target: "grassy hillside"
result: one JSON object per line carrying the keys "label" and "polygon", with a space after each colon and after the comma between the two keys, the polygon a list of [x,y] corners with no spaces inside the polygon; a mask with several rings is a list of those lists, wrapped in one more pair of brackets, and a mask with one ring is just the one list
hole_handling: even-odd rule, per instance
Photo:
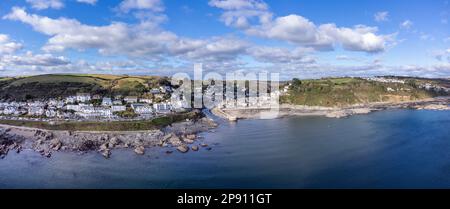
{"label": "grassy hillside", "polygon": [[[419,85],[424,82],[430,82],[429,80],[409,78],[405,80],[405,84],[397,83],[386,83],[371,81],[359,78],[326,78],[328,79],[312,80],[294,80],[292,85],[289,90],[287,95],[281,96],[281,102],[300,105],[321,106],[345,106],[355,104],[375,102],[398,102],[430,98],[438,95],[438,93],[418,88]],[[435,82],[443,82],[432,80]]]}
{"label": "grassy hillside", "polygon": [[61,97],[65,97],[80,92],[105,95],[115,95],[119,94],[126,95],[140,95],[152,88],[157,87],[162,83],[168,83],[167,78],[162,77],[144,76],[109,75],[101,75],[65,74],[60,74],[56,75],[43,75],[23,77],[5,78],[0,78],[0,99],[4,99],[20,101],[31,99],[41,99]]}

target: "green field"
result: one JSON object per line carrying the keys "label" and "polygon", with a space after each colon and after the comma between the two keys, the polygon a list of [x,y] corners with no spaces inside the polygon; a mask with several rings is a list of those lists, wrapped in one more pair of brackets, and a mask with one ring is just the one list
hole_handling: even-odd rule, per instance
{"label": "green field", "polygon": [[128,121],[99,122],[63,122],[52,124],[46,122],[34,121],[3,120],[0,120],[0,124],[19,126],[51,130],[83,131],[131,131],[152,130],[161,128],[171,124],[177,122],[183,121],[187,119],[197,119],[202,117],[200,113],[192,112],[176,114],[161,117],[150,120]]}
{"label": "green field", "polygon": [[162,84],[168,84],[168,79],[164,77],[146,76],[107,75],[87,74],[51,74],[47,75],[43,75],[20,77],[16,77],[0,78],[0,99],[22,101],[30,99],[42,99],[66,97],[78,93],[87,93],[113,96],[114,95],[133,95],[138,96],[143,94],[153,88],[158,87]]}
{"label": "green field", "polygon": [[[405,84],[397,83],[385,83],[370,81],[359,78],[324,78],[326,79],[308,80],[302,80],[292,81],[293,84],[289,90],[288,95],[281,96],[281,102],[290,104],[316,106],[326,106],[331,107],[338,106],[346,106],[354,104],[377,102],[398,102],[415,100],[429,98],[436,96],[440,96],[437,93],[417,88],[418,84],[425,81],[410,78]],[[396,91],[388,91],[388,88],[394,89]]]}

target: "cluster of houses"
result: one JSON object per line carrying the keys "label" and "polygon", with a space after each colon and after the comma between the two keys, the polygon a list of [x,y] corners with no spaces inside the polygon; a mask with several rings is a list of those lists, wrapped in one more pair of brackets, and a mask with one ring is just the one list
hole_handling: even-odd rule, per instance
{"label": "cluster of houses", "polygon": [[[64,99],[50,99],[46,101],[16,102],[0,102],[0,115],[7,116],[27,116],[53,118],[75,119],[84,118],[116,118],[120,117],[116,113],[124,111],[134,111],[138,116],[147,117],[151,117],[157,114],[166,114],[174,111],[174,108],[170,101],[154,103],[152,99],[146,98],[140,98],[136,96],[129,96],[123,97],[120,95],[113,97],[102,97],[98,95],[93,95],[85,93],[79,93],[73,96],[69,96]],[[94,103],[93,100],[101,101],[101,103]]]}
{"label": "cluster of houses", "polygon": [[384,83],[397,83],[404,84],[405,82],[406,81],[394,78],[377,77],[366,77],[368,78],[363,78],[369,81],[372,81]]}

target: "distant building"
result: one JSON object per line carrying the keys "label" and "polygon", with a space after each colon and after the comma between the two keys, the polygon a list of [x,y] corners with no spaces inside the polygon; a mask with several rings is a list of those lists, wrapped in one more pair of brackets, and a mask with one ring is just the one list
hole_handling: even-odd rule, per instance
{"label": "distant building", "polygon": [[137,104],[132,104],[131,107],[133,108],[134,112],[141,115],[145,115],[152,114],[153,112],[153,108],[147,104],[135,103]]}
{"label": "distant building", "polygon": [[112,99],[107,97],[104,97],[102,100],[102,106],[110,106],[114,103],[112,103]]}
{"label": "distant building", "polygon": [[96,94],[92,96],[92,99],[97,100],[101,99],[101,95],[97,94]]}
{"label": "distant building", "polygon": [[45,109],[43,107],[39,106],[30,106],[28,109],[28,115],[37,116],[39,116],[44,115],[45,111]]}
{"label": "distant building", "polygon": [[122,100],[114,100],[113,103],[113,105],[122,105],[123,104]]}
{"label": "distant building", "polygon": [[122,105],[113,105],[111,108],[112,112],[119,112],[124,111],[126,110],[126,106]]}
{"label": "distant building", "polygon": [[76,97],[77,101],[80,102],[84,103],[87,102],[91,101],[91,97],[90,94],[86,93],[78,93]]}
{"label": "distant building", "polygon": [[150,93],[153,94],[160,94],[161,93],[160,89],[156,88],[154,88],[150,90]]}
{"label": "distant building", "polygon": [[90,118],[91,117],[111,117],[112,115],[112,111],[110,108],[98,107],[89,106],[85,106],[80,109],[80,111],[76,112],[76,114],[82,117]]}
{"label": "distant building", "polygon": [[138,100],[137,96],[128,96],[124,98],[124,101],[128,103],[137,103],[138,101]]}
{"label": "distant building", "polygon": [[66,98],[65,101],[67,103],[75,103],[77,101],[77,97],[75,96],[70,96]]}
{"label": "distant building", "polygon": [[54,109],[47,109],[45,112],[46,117],[51,118],[56,117],[57,115],[57,111]]}
{"label": "distant building", "polygon": [[172,107],[171,104],[165,103],[155,103],[157,104],[153,104],[153,108],[154,108],[156,112],[161,113],[165,113],[171,111]]}
{"label": "distant building", "polygon": [[150,104],[154,102],[153,101],[152,99],[145,98],[141,98],[140,100],[139,98],[139,102]]}

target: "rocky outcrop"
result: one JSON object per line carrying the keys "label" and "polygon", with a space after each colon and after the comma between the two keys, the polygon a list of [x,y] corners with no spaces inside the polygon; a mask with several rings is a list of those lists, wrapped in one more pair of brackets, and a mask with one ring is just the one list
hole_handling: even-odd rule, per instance
{"label": "rocky outcrop", "polygon": [[139,146],[135,148],[134,151],[136,154],[140,155],[144,155],[145,153],[145,148],[143,146]]}
{"label": "rocky outcrop", "polygon": [[188,152],[189,151],[189,147],[186,145],[180,145],[182,146],[178,146],[177,149],[179,152],[184,153]]}
{"label": "rocky outcrop", "polygon": [[0,157],[6,156],[10,150],[15,150],[19,152],[23,149],[32,149],[46,157],[50,157],[52,152],[65,151],[72,151],[84,153],[90,151],[95,151],[107,158],[109,158],[114,149],[124,148],[128,148],[132,147],[135,153],[139,155],[145,154],[145,149],[149,147],[181,147],[182,152],[185,149],[190,150],[185,144],[194,144],[197,139],[197,132],[206,131],[218,125],[208,118],[202,118],[197,120],[192,120],[171,124],[173,125],[157,130],[140,131],[108,132],[67,131],[56,131],[4,125],[0,125]]}

